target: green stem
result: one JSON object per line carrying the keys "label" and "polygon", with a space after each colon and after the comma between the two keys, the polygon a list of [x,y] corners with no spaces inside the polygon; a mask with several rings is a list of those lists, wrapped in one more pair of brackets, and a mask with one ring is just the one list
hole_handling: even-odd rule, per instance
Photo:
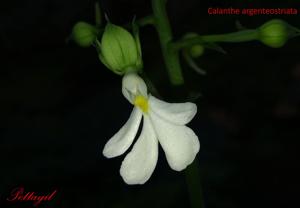
{"label": "green stem", "polygon": [[203,208],[204,206],[203,200],[202,199],[203,195],[201,187],[200,173],[199,164],[197,158],[195,158],[195,159],[191,165],[187,167],[187,168],[185,171],[186,180],[188,188],[190,199],[190,203],[192,208]]}
{"label": "green stem", "polygon": [[208,35],[201,36],[197,36],[190,38],[183,39],[176,42],[172,43],[172,48],[176,50],[178,50],[182,48],[189,47],[197,44],[201,44],[209,42],[244,42],[249,41],[256,40],[259,38],[259,34],[258,30],[252,29],[253,30],[248,29],[250,30],[245,30],[226,34]]}
{"label": "green stem", "polygon": [[162,50],[162,52],[164,60],[168,73],[170,81],[173,85],[183,85],[184,81],[180,64],[178,51],[173,50],[169,47],[169,43],[171,42],[173,38],[171,29],[168,17],[166,13],[166,0],[152,0],[152,4],[153,12],[155,20],[155,25],[159,38]]}
{"label": "green stem", "polygon": [[96,2],[95,3],[95,23],[96,27],[100,28],[99,27],[101,26],[102,22],[102,18],[100,5],[98,1]]}
{"label": "green stem", "polygon": [[[184,84],[184,80],[182,74],[181,67],[179,59],[179,50],[174,50],[171,46],[171,42],[173,39],[172,33],[168,17],[166,11],[166,0],[152,0],[152,4],[155,21],[155,25],[159,38],[161,46],[165,64],[168,72],[169,78],[172,84],[178,86]],[[203,204],[201,188],[199,171],[198,164],[196,158],[192,165],[189,166],[186,171],[186,179],[190,197],[191,207],[194,208],[203,208]]]}

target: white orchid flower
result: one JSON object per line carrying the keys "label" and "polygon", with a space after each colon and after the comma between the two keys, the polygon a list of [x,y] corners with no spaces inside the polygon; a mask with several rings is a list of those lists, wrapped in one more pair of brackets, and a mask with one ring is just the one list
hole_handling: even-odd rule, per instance
{"label": "white orchid flower", "polygon": [[158,99],[147,93],[147,88],[145,83],[137,74],[131,73],[124,75],[122,83],[122,92],[129,102],[135,106],[128,120],[124,125],[106,144],[103,151],[104,156],[108,158],[112,158],[123,154],[131,145],[138,131],[143,116],[144,121],[142,131],[132,149],[127,155],[123,161],[120,169],[120,173],[122,177],[127,184],[144,184],[151,176],[155,168],[158,158],[158,143],[160,143],[165,153],[168,163],[173,170],[180,171],[186,168],[194,159],[200,148],[200,144],[197,135],[189,127],[185,126],[195,115],[197,111],[197,106],[193,103],[188,102],[184,103],[168,103]]}

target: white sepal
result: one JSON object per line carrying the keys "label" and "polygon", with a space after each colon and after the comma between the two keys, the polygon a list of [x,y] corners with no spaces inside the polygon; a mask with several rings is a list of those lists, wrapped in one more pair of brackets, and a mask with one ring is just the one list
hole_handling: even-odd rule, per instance
{"label": "white sepal", "polygon": [[191,121],[196,114],[197,112],[197,108],[196,104],[190,102],[182,103],[169,103],[158,99],[153,96],[149,95],[149,105],[150,105],[153,112],[164,119],[175,124],[182,125],[186,124]]}
{"label": "white sepal", "polygon": [[149,179],[153,172],[155,168],[157,162],[158,156],[158,141],[152,125],[150,121],[148,116],[144,116],[143,128],[140,136],[137,140],[132,149],[130,153],[128,153],[121,165],[120,173],[124,180],[128,184],[143,184]]}
{"label": "white sepal", "polygon": [[122,154],[129,148],[133,141],[136,135],[141,121],[142,115],[142,113],[139,108],[135,107],[134,108],[128,120],[120,130],[107,142],[105,146],[103,151],[103,155],[108,158],[110,158],[118,156]]}
{"label": "white sepal", "polygon": [[192,163],[194,159],[200,148],[200,144],[197,135],[188,127],[184,125],[176,125],[163,119],[154,113],[153,112],[149,115],[154,126],[159,141],[165,153],[168,162],[170,166],[173,170],[180,171],[186,168],[190,164]]}
{"label": "white sepal", "polygon": [[123,77],[122,84],[122,92],[125,98],[132,104],[134,103],[134,100],[137,95],[141,95],[145,97],[146,99],[148,96],[147,91],[147,87],[145,83],[142,78],[140,78],[137,74],[133,73],[128,73]]}

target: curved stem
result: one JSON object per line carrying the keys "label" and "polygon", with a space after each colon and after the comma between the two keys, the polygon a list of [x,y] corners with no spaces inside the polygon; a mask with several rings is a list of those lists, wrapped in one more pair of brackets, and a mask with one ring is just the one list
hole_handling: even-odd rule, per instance
{"label": "curved stem", "polygon": [[[133,22],[135,23],[140,27],[142,27],[150,25],[154,25],[155,23],[155,21],[153,15],[149,15],[139,19],[137,19]],[[131,29],[132,27],[132,22],[128,23],[123,26],[128,29]]]}
{"label": "curved stem", "polygon": [[136,23],[141,27],[148,25],[154,25],[155,21],[153,15],[149,15],[151,16],[147,16],[143,18],[137,20]]}
{"label": "curved stem", "polygon": [[256,40],[259,38],[259,34],[258,30],[253,29],[251,30],[245,30],[226,34],[208,35],[201,36],[197,36],[190,38],[180,40],[176,42],[172,43],[172,48],[176,50],[198,44],[201,44],[209,42],[244,42],[249,41]]}
{"label": "curved stem", "polygon": [[171,42],[173,38],[171,29],[168,17],[166,13],[166,0],[152,0],[152,4],[153,12],[155,20],[155,25],[159,38],[164,59],[165,64],[167,69],[170,81],[173,85],[180,85],[184,84],[184,80],[183,78],[180,64],[178,51],[174,50],[173,50],[169,47],[169,43]]}

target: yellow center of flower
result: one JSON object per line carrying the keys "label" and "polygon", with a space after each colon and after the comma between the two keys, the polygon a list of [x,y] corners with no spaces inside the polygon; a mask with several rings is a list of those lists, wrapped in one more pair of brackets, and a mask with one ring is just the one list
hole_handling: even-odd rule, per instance
{"label": "yellow center of flower", "polygon": [[148,103],[148,99],[141,95],[137,95],[134,100],[134,105],[140,108],[144,113],[148,113],[149,107]]}

